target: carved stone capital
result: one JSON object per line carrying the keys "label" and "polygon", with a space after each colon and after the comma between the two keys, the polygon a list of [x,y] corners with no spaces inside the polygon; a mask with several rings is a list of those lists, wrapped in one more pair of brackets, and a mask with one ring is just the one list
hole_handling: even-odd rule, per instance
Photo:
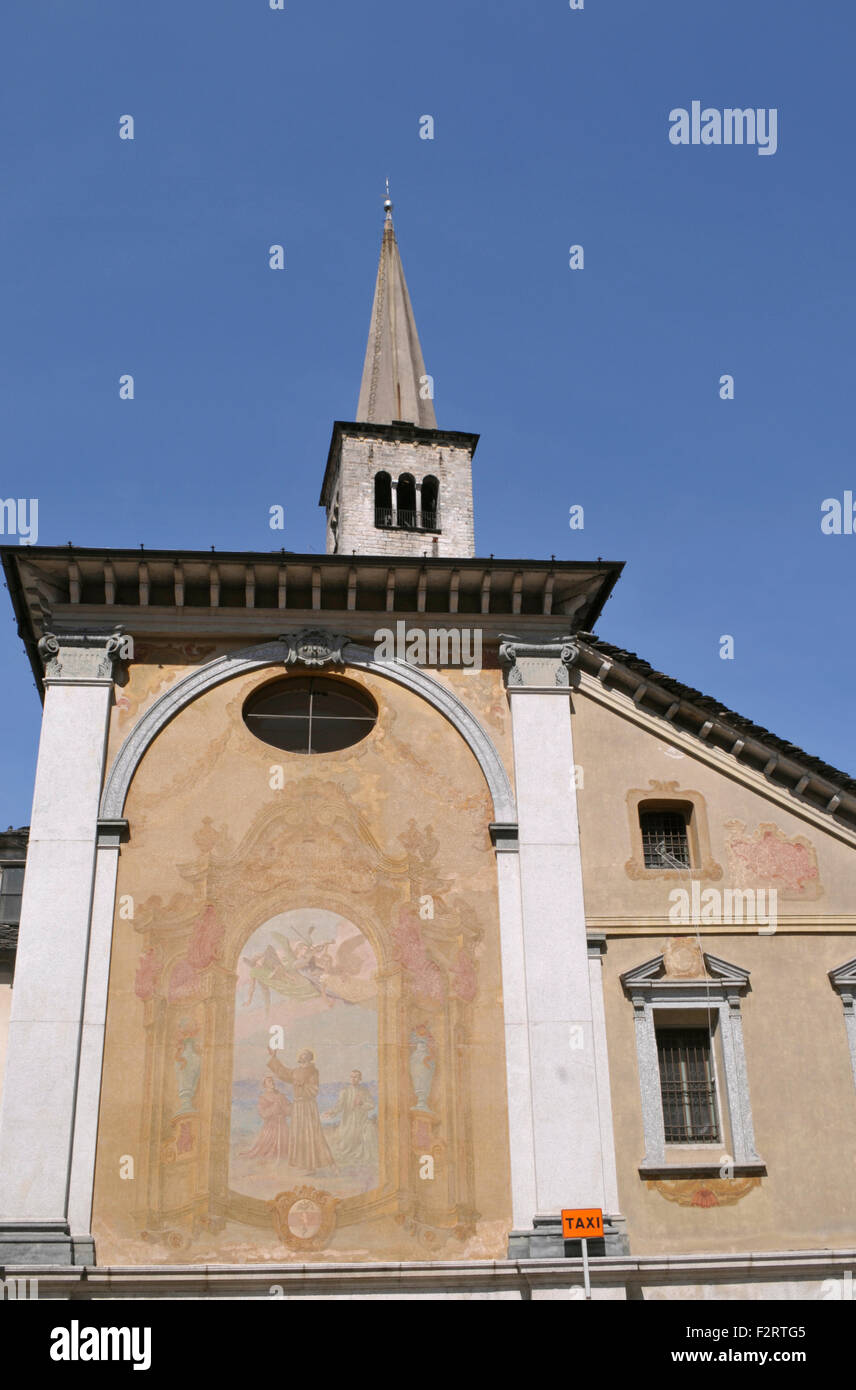
{"label": "carved stone capital", "polygon": [[295,634],[283,634],[277,640],[283,644],[285,650],[284,665],[300,664],[311,666],[322,666],[330,664],[344,665],[343,647],[350,641],[348,635],[334,634],[322,629],[304,629]]}
{"label": "carved stone capital", "polygon": [[570,683],[570,669],[579,657],[579,648],[571,636],[565,636],[545,643],[528,643],[509,635],[501,635],[498,655],[505,672],[506,686],[539,688],[550,687],[568,687]]}
{"label": "carved stone capital", "polygon": [[114,679],[116,664],[131,656],[132,640],[125,635],[122,627],[118,626],[110,632],[100,631],[65,633],[45,632],[38,643],[38,651],[45,666],[45,682],[92,683],[110,682]]}

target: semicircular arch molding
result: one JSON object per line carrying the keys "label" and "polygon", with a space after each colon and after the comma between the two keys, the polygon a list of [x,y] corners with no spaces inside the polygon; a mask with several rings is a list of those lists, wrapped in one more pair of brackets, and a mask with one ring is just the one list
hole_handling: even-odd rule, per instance
{"label": "semicircular arch molding", "polygon": [[[129,787],[140,761],[161,730],[200,695],[230,679],[269,666],[284,665],[294,639],[287,636],[236,652],[226,653],[187,675],[159,696],[126,737],[109,771],[102,796],[100,815],[103,820],[121,820]],[[419,667],[396,661],[377,661],[372,649],[346,642],[341,646],[343,665],[361,669],[397,683],[423,698],[453,725],[470,748],[482,772],[491,795],[495,822],[516,822],[514,797],[508,775],[496,747],[479,721],[454,692]]]}

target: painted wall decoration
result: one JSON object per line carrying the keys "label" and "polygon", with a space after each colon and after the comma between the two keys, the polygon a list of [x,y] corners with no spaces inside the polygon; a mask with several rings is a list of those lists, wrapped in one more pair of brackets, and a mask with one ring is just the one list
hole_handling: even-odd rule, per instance
{"label": "painted wall decoration", "polygon": [[742,888],[753,887],[775,888],[783,898],[814,900],[824,893],[820,880],[815,848],[804,835],[789,836],[774,823],[762,822],[750,833],[744,821],[732,819],[725,822],[730,871],[735,885]]}
{"label": "painted wall decoration", "polygon": [[[252,738],[240,718],[245,695],[276,672],[261,672],[210,690],[171,723],[147,752],[127,800],[131,837],[120,858],[118,893],[134,900],[133,919],[115,921],[96,1179],[94,1227],[99,1262],[348,1260],[504,1257],[511,1225],[496,871],[487,828],[492,812],[481,772],[455,730],[416,696],[377,677],[360,676],[381,707],[377,728],[360,748],[308,758],[282,753]],[[120,1156],[134,1157],[133,1182],[120,1178]],[[284,761],[285,779],[269,777],[273,759]]]}
{"label": "painted wall decoration", "polygon": [[664,970],[666,977],[676,979],[692,979],[705,977],[706,970],[702,951],[696,939],[689,937],[676,937],[667,939],[663,954]]}
{"label": "painted wall decoration", "polygon": [[657,1191],[668,1201],[679,1205],[703,1209],[735,1205],[751,1192],[761,1187],[761,1177],[744,1177],[732,1179],[712,1178],[670,1180],[666,1179],[646,1180],[646,1188]]}
{"label": "painted wall decoration", "polygon": [[210,659],[216,650],[215,645],[185,642],[170,646],[159,647],[154,643],[136,641],[134,651],[134,661],[129,670],[129,680],[126,687],[117,689],[116,698],[117,726],[126,732],[144,708],[150,704],[155,696],[175,680],[179,669]]}

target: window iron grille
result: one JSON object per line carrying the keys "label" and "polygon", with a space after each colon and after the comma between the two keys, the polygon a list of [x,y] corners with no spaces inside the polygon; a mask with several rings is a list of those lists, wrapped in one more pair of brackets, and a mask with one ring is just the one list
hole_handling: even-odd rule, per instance
{"label": "window iron grille", "polygon": [[665,1136],[666,1144],[716,1143],[720,1141],[711,1051],[711,1035],[706,1029],[665,1029],[656,1031]]}
{"label": "window iron grille", "polygon": [[645,868],[691,868],[687,820],[682,812],[640,812],[640,824],[642,835],[644,862]]}
{"label": "window iron grille", "polygon": [[436,531],[440,530],[440,518],[438,509],[420,512],[410,509],[394,509],[383,507],[375,507],[375,526],[379,528],[389,528],[396,527],[400,529],[411,530]]}

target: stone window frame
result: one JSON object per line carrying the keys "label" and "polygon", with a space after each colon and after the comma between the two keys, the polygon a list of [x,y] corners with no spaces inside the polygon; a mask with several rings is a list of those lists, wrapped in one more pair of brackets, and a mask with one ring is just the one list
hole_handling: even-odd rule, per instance
{"label": "stone window frame", "polygon": [[828,972],[828,977],[832,986],[841,998],[843,1008],[845,1028],[847,1036],[854,1081],[856,1086],[856,956],[838,967]]}
{"label": "stone window frame", "polygon": [[[652,780],[647,790],[636,788],[628,790],[626,794],[632,854],[625,864],[625,871],[630,878],[636,880],[667,880],[685,882],[688,877],[715,881],[722,878],[723,868],[713,859],[705,798],[700,792],[680,788],[676,782],[666,783]],[[640,812],[643,807],[652,811],[678,811],[690,808],[689,822],[687,828],[691,862],[689,867],[661,869],[645,867]]]}
{"label": "stone window frame", "polygon": [[[665,977],[663,953],[620,975],[622,985],[633,1006],[645,1148],[645,1153],[638,1170],[642,1177],[719,1176],[723,1165],[724,1142],[709,1146],[720,1151],[715,1159],[707,1161],[667,1156],[657,1045],[655,1014],[671,1009],[705,1015],[717,1011],[723,1067],[716,1069],[717,1103],[721,1115],[728,1115],[733,1153],[728,1158],[729,1175],[741,1176],[766,1172],[766,1165],[756,1150],[742,1027],[741,998],[749,988],[749,971],[703,951],[703,958],[708,978],[689,979]],[[686,1146],[698,1150],[702,1145]]]}
{"label": "stone window frame", "polygon": [[[703,1012],[676,1008],[668,1011],[677,1016],[677,1022],[662,1009],[655,1011],[655,1039],[660,1069],[661,1099],[663,1086],[662,1055],[665,1047],[669,1047],[674,1061],[675,1038],[681,1038],[683,1042],[678,1054],[700,1047],[704,1055],[709,1098],[713,1101],[711,1107],[704,1106],[704,1117],[713,1121],[715,1137],[697,1135],[687,1132],[695,1127],[695,1120],[691,1119],[688,1126],[684,1105],[679,1106],[682,1112],[679,1127],[684,1131],[681,1138],[666,1138],[666,1152],[696,1155],[696,1151],[717,1149],[721,1155],[729,1147],[727,1123],[722,1100],[723,1085],[718,1043],[718,1012],[706,1008]],[[666,1127],[666,1105],[664,1099],[662,1105],[664,1123]],[[687,1100],[682,1086],[682,1099]]]}

